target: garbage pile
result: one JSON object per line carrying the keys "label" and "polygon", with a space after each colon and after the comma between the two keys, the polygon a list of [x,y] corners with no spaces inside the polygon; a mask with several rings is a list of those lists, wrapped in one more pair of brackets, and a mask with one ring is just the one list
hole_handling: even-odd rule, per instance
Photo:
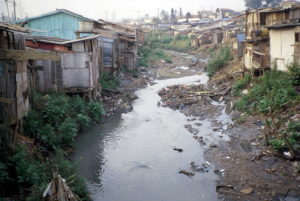
{"label": "garbage pile", "polygon": [[164,107],[168,107],[174,109],[180,109],[180,110],[184,109],[188,106],[196,104],[199,105],[204,106],[209,105],[212,101],[208,95],[212,93],[208,91],[207,91],[205,86],[204,84],[200,84],[198,85],[176,85],[164,87],[164,88],[160,90],[158,94],[162,97],[162,102],[161,106]]}
{"label": "garbage pile", "polygon": [[116,93],[111,93],[110,96],[103,96],[103,100],[104,110],[106,111],[106,115],[104,116],[109,116],[114,114],[115,111],[120,111],[126,113],[132,110],[133,108],[131,104],[132,101],[138,98],[138,97],[135,93],[131,92],[123,92],[125,93],[114,94]]}

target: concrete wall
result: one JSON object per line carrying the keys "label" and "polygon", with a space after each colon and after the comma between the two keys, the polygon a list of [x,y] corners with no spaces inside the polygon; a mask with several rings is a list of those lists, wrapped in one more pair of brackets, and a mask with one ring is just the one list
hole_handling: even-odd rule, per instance
{"label": "concrete wall", "polygon": [[[270,32],[270,48],[271,62],[273,62],[275,58],[277,61],[278,70],[283,70],[283,71],[287,70],[286,65],[291,62],[293,62],[294,46],[290,46],[295,43],[295,33],[294,28],[285,28],[287,27],[280,29],[271,29]],[[271,64],[271,68],[272,70],[272,66]]]}

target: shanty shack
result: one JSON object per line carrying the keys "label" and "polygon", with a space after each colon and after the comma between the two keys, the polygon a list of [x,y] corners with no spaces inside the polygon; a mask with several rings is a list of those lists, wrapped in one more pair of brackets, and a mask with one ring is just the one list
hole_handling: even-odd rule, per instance
{"label": "shanty shack", "polygon": [[54,62],[37,60],[36,63],[39,66],[43,66],[43,71],[38,71],[35,77],[35,79],[38,84],[38,90],[43,91],[53,91],[67,93],[85,93],[91,100],[95,100],[100,90],[99,79],[99,75],[100,71],[105,72],[112,72],[113,62],[113,40],[99,35],[73,40],[67,40],[55,38],[36,36],[30,36],[26,37],[26,43],[29,47],[34,48],[39,52],[46,51],[57,52],[61,57],[61,62]]}
{"label": "shanty shack", "polygon": [[[105,37],[110,38],[105,40],[103,44],[104,58],[104,63],[105,68],[101,69],[100,73],[110,72],[119,69],[121,66],[126,67],[131,70],[135,70],[135,65],[138,65],[139,61],[137,52],[138,46],[142,46],[144,43],[144,33],[142,29],[138,29],[132,30],[114,23],[111,23],[103,20],[94,21],[94,25],[92,28],[98,23],[102,23],[104,27],[95,29],[91,32],[86,31],[86,27],[80,26],[79,31],[80,32],[84,31],[85,28],[85,33],[100,34]],[[112,64],[110,59],[114,59],[113,60]],[[113,42],[108,42],[109,39]]]}
{"label": "shanty shack", "polygon": [[223,37],[223,32],[222,31],[218,31],[214,33],[213,34],[213,43],[217,45],[218,44],[222,43]]}
{"label": "shanty shack", "polygon": [[246,12],[246,29],[245,31],[246,37],[244,49],[244,67],[248,69],[254,68],[260,70],[268,69],[272,68],[271,63],[275,60],[277,61],[278,69],[285,70],[288,63],[294,60],[298,61],[299,50],[298,49],[298,32],[299,34],[298,22],[300,14],[300,5],[291,5],[287,7],[280,7],[259,9]]}
{"label": "shanty shack", "polygon": [[286,66],[290,63],[294,61],[296,61],[299,65],[300,63],[300,42],[299,38],[300,34],[300,23],[288,23],[290,24],[285,24],[270,26],[268,27],[269,31],[270,39],[270,49],[271,61],[276,61],[277,65],[278,70],[287,70]]}
{"label": "shanty shack", "polygon": [[28,31],[24,28],[16,25],[12,25],[4,23],[0,23],[0,105],[1,111],[5,111],[8,116],[11,123],[16,123],[26,115],[30,109],[29,97],[30,89],[34,87],[34,84],[30,76],[30,72],[36,70],[37,66],[32,65],[32,60],[38,59],[41,60],[60,61],[61,59],[57,53],[41,52],[30,51],[26,48],[25,41],[25,33]]}
{"label": "shanty shack", "polygon": [[[79,25],[80,21],[92,21],[92,20],[83,16],[65,9],[56,9],[55,11],[47,13],[37,16],[19,20],[12,23],[17,24],[21,24],[25,25],[25,28],[28,28],[34,31],[30,35],[46,36],[51,37],[55,37],[72,40],[76,39],[75,31],[79,30]],[[88,36],[92,36],[92,34],[82,33],[80,37]]]}

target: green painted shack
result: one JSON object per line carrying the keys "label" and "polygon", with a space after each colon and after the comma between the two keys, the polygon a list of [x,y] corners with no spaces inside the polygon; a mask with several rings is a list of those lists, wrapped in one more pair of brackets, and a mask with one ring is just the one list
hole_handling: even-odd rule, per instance
{"label": "green painted shack", "polygon": [[[25,19],[23,19],[13,22],[15,24],[20,24],[27,22],[24,27],[32,30],[31,35],[45,36],[52,37],[56,37],[65,39],[72,40],[76,39],[75,31],[79,31],[79,21],[92,21],[92,19],[87,18],[73,12],[69,11],[65,9],[58,9],[55,11],[47,13],[37,16]],[[85,34],[80,34],[80,37],[88,36],[92,36],[94,34],[89,34],[83,33]]]}

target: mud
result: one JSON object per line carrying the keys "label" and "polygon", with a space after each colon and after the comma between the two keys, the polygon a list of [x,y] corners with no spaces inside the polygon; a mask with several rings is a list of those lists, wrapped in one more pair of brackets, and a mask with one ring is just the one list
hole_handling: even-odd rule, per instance
{"label": "mud", "polygon": [[[216,182],[216,189],[219,194],[219,199],[230,200],[283,200],[285,196],[287,200],[297,200],[300,195],[300,175],[297,171],[298,161],[288,161],[274,155],[268,151],[268,147],[264,147],[264,141],[262,131],[262,126],[259,122],[263,120],[261,116],[248,117],[246,122],[238,125],[235,121],[243,115],[231,109],[232,103],[237,99],[229,95],[210,97],[205,95],[199,96],[186,96],[187,92],[191,92],[207,90],[222,91],[232,85],[228,75],[234,70],[238,70],[239,61],[234,60],[230,66],[214,76],[213,81],[206,86],[200,86],[196,91],[195,86],[172,86],[168,89],[161,89],[160,94],[163,101],[158,106],[179,110],[188,117],[189,123],[184,126],[193,136],[196,140],[195,143],[210,144],[209,148],[204,153],[204,158],[217,167],[213,172],[220,177]],[[172,57],[173,63],[169,64],[162,62],[155,63],[155,65],[140,72],[139,76],[135,78],[128,74],[121,75],[121,79],[122,83],[121,90],[128,91],[133,91],[140,88],[155,84],[155,79],[160,79],[175,78],[192,75],[202,72],[207,62],[207,59],[194,62],[193,58],[201,56],[184,56],[174,53]],[[218,137],[222,139],[228,136],[229,140],[224,140],[217,144],[207,141],[205,137],[201,132],[201,123],[193,123],[194,120],[209,120],[214,128],[212,132],[219,132]],[[225,124],[217,120],[224,110],[230,116],[233,123],[229,123]],[[114,108],[120,97],[115,95],[113,103],[108,109]],[[130,104],[130,98],[123,96],[122,101]],[[261,157],[254,158],[264,150],[266,154]],[[223,105],[214,104],[214,101],[226,103]]]}
{"label": "mud", "polygon": [[[236,98],[226,95],[220,100],[221,96],[217,96],[210,99],[208,96],[190,97],[181,96],[191,90],[191,86],[170,86],[169,88],[160,90],[159,94],[162,98],[162,105],[175,110],[179,110],[187,116],[193,118],[187,120],[192,121],[198,118],[199,120],[210,119],[212,126],[214,126],[216,131],[221,131],[220,139],[225,135],[230,137],[229,141],[222,141],[217,145],[212,142],[208,142],[211,148],[206,151],[204,155],[207,160],[212,162],[217,168],[214,173],[219,175],[219,180],[215,184],[219,186],[217,190],[220,199],[231,200],[282,200],[286,198],[288,200],[297,200],[300,195],[300,175],[297,170],[299,162],[295,161],[289,161],[275,156],[267,151],[267,154],[254,160],[251,160],[265,149],[268,150],[268,147],[264,147],[264,141],[262,131],[262,125],[256,122],[262,122],[261,116],[250,117],[241,125],[234,122],[243,114],[231,110],[231,102],[234,102]],[[227,105],[226,111],[231,117],[234,123],[226,125],[225,129],[223,124],[219,121],[215,120],[220,116],[225,106],[212,104],[212,99],[216,101],[223,100]],[[228,82],[228,77],[219,75],[220,79],[215,79],[209,86],[215,91],[221,91],[230,86],[233,82]],[[198,137],[199,131],[199,125],[186,124],[185,127],[190,133],[194,134],[194,138],[201,143],[203,142],[203,136]],[[166,78],[174,76],[174,67],[170,66],[169,67],[160,69],[158,73]],[[197,64],[194,68],[196,72],[203,70],[203,64]],[[188,72],[175,75],[177,76],[187,76],[191,68],[189,67],[184,70]],[[205,87],[199,86],[198,91],[203,91]],[[184,99],[190,99],[188,104]],[[228,189],[228,185],[233,186]],[[191,63],[191,59],[187,60]]]}

